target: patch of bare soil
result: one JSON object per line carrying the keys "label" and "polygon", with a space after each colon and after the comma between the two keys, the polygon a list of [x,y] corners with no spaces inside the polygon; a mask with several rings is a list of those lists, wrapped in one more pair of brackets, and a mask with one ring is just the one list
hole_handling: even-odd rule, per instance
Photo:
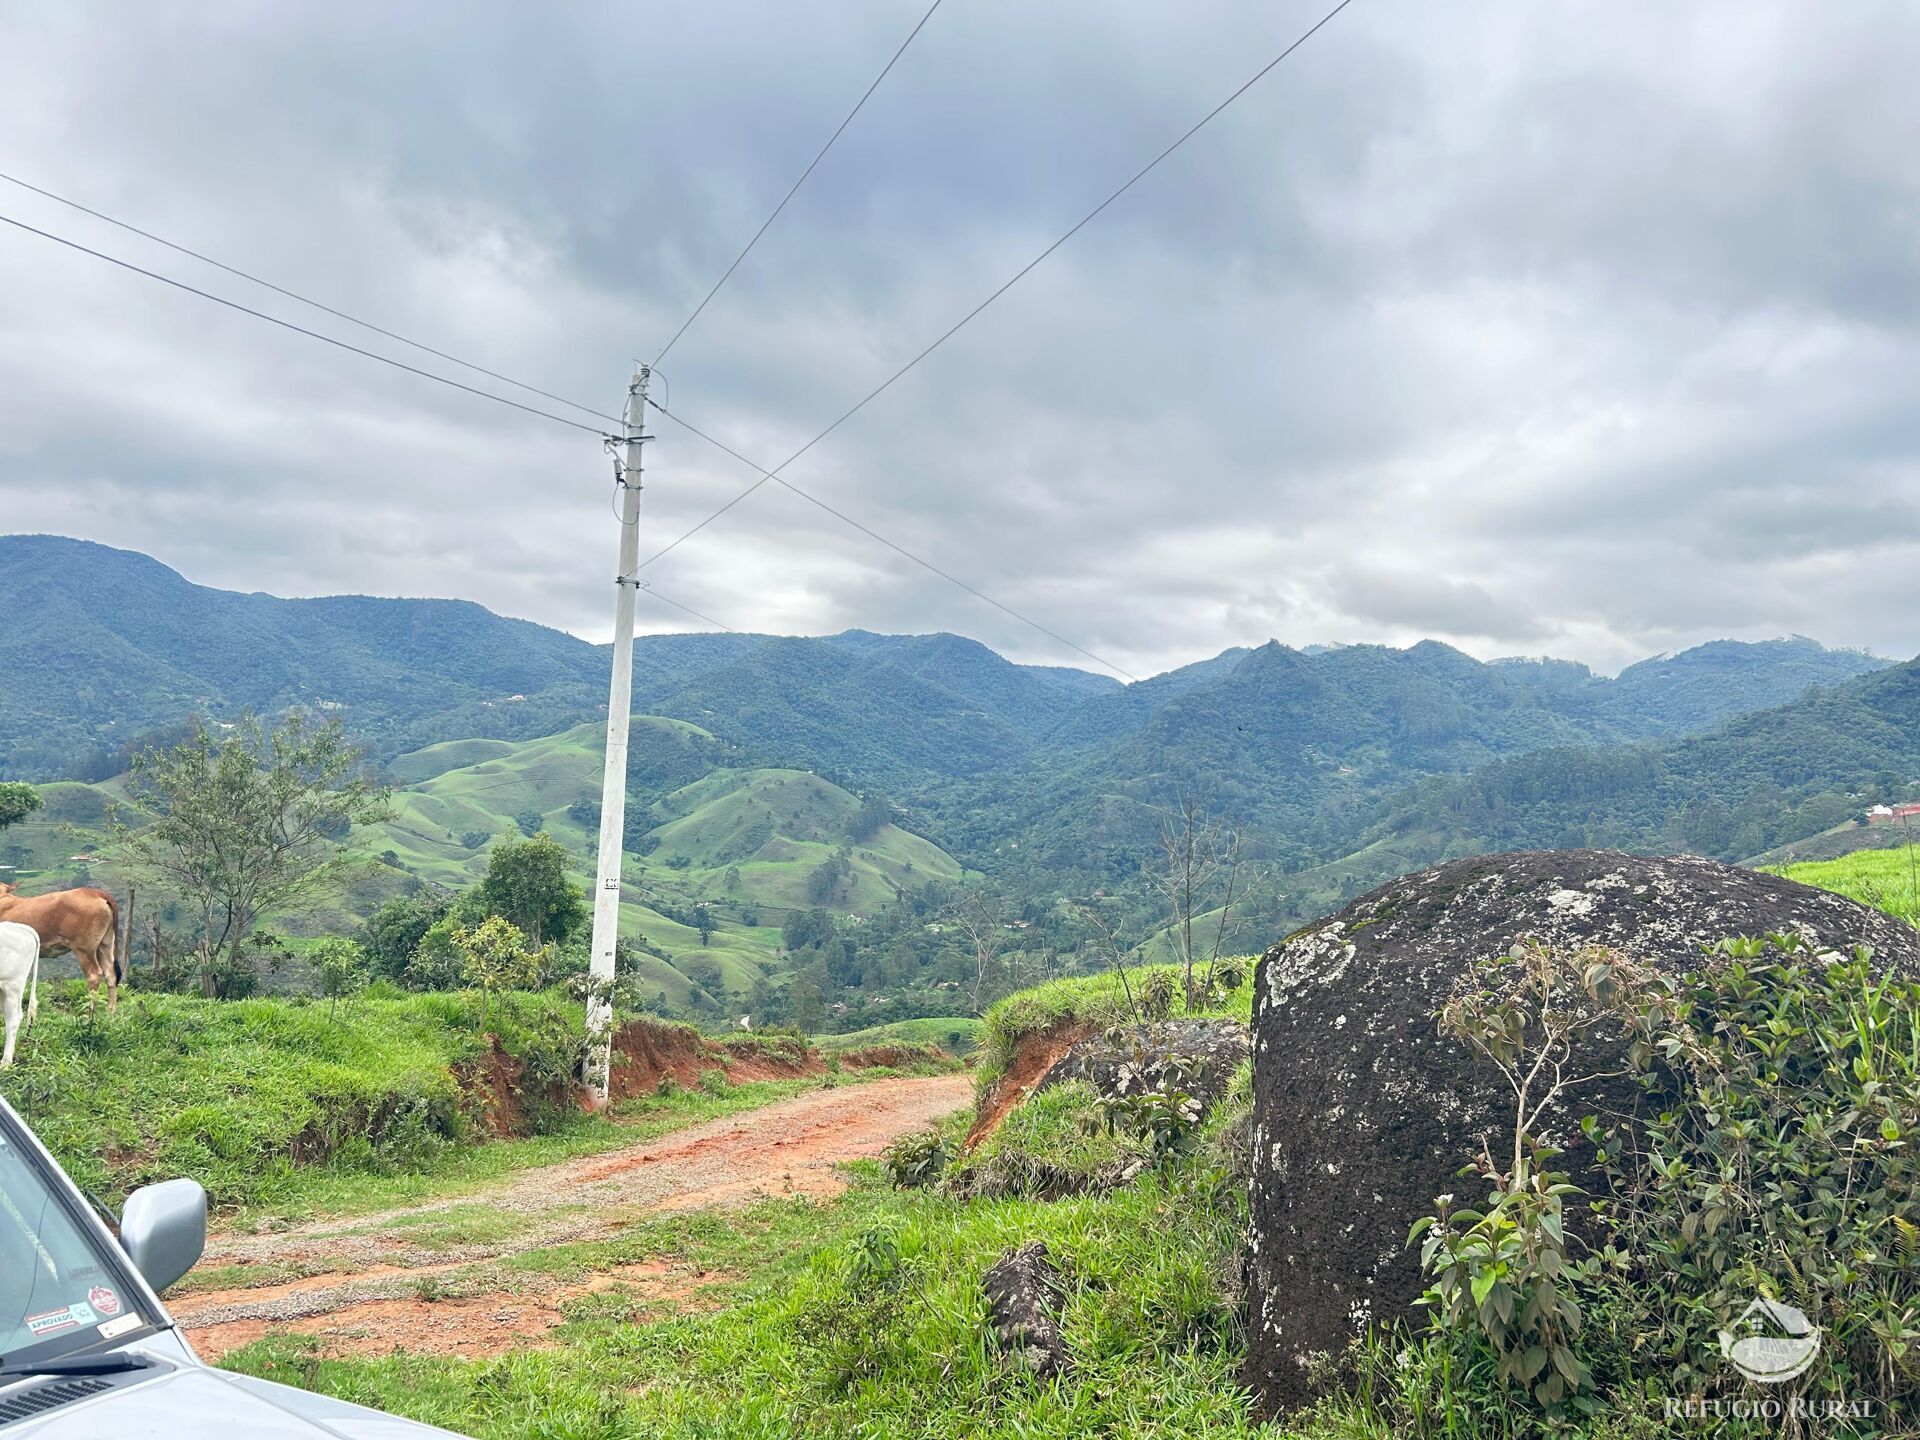
{"label": "patch of bare soil", "polygon": [[1013,1109],[1023,1101],[1049,1069],[1067,1054],[1074,1044],[1094,1033],[1095,1027],[1086,1021],[1070,1020],[1024,1036],[1018,1044],[1011,1062],[981,1099],[976,1117],[964,1141],[965,1148],[971,1150],[993,1132]]}
{"label": "patch of bare soil", "polygon": [[[480,1358],[539,1341],[561,1321],[564,1301],[617,1286],[632,1286],[643,1303],[686,1303],[707,1279],[651,1262],[612,1268],[565,1285],[534,1273],[507,1274],[497,1262],[512,1254],[585,1239],[614,1238],[651,1212],[747,1203],[767,1195],[830,1195],[845,1185],[835,1167],[848,1160],[877,1156],[891,1141],[933,1123],[970,1100],[971,1078],[958,1074],[882,1080],[808,1094],[597,1156],[524,1171],[490,1190],[375,1215],[317,1222],[270,1234],[215,1236],[207,1252],[208,1265],[260,1266],[263,1277],[284,1275],[289,1264],[316,1271],[303,1278],[187,1294],[168,1304],[199,1351],[210,1360],[272,1332],[319,1336],[330,1353],[384,1354],[396,1348]],[[428,1248],[408,1232],[472,1206],[521,1219],[507,1239]]]}

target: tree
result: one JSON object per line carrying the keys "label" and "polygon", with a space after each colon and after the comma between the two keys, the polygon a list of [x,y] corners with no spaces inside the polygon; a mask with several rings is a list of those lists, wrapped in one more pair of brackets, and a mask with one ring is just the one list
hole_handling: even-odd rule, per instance
{"label": "tree", "polygon": [[42,798],[33,786],[18,782],[0,782],[0,832],[41,808]]}
{"label": "tree", "polygon": [[538,978],[541,954],[516,925],[496,914],[488,917],[478,925],[457,930],[453,937],[453,945],[460,958],[466,983],[482,990],[481,1029],[485,1029],[492,995],[496,990],[531,987]]}
{"label": "tree", "polygon": [[871,839],[893,819],[893,806],[885,795],[875,792],[864,798],[853,825],[852,834],[855,841],[863,843]]}
{"label": "tree", "polygon": [[706,903],[695,904],[692,914],[692,926],[699,932],[702,945],[705,946],[709,944],[715,928],[714,918]]}
{"label": "tree", "polygon": [[388,978],[398,978],[403,975],[427,931],[447,914],[454,899],[444,891],[423,888],[413,894],[397,896],[383,903],[363,925],[358,942],[375,973]]}
{"label": "tree", "polygon": [[333,1017],[339,1000],[357,994],[367,982],[370,967],[367,954],[357,942],[341,937],[326,937],[318,942],[309,954],[318,977],[320,993],[329,1000],[329,1019]]}
{"label": "tree", "polygon": [[526,841],[500,844],[490,853],[487,873],[478,889],[479,900],[489,912],[509,920],[537,945],[549,941],[561,944],[592,919],[583,892],[567,875],[568,856],[564,848],[549,834],[541,833]]}
{"label": "tree", "polygon": [[515,814],[515,823],[527,837],[531,838],[542,831],[545,825],[544,816],[540,811],[530,808]]}
{"label": "tree", "polygon": [[971,1014],[980,1015],[990,972],[995,968],[1003,935],[998,902],[993,896],[978,890],[966,891],[952,912],[952,921],[967,938],[974,955],[974,975],[971,993]]}
{"label": "tree", "polygon": [[723,999],[722,973],[717,963],[708,958],[696,956],[676,963],[693,986],[717,1000]]}
{"label": "tree", "polygon": [[204,992],[212,994],[216,968],[236,972],[261,919],[342,878],[354,865],[327,835],[345,826],[373,823],[386,815],[386,793],[360,768],[361,754],[350,747],[337,720],[318,727],[297,713],[267,730],[251,715],[217,738],[201,723],[184,742],[166,751],[147,750],[135,760],[127,788],[133,803],[158,817],[143,829],[115,826],[132,863],[192,906],[200,921],[199,952]]}
{"label": "tree", "polygon": [[794,1024],[805,1034],[816,1034],[824,1028],[826,1013],[821,989],[815,981],[803,975],[793,978],[789,988],[789,1013]]}
{"label": "tree", "polygon": [[[1182,968],[1185,1002],[1190,1012],[1198,1007],[1202,992],[1211,988],[1233,907],[1237,899],[1239,834],[1208,815],[1203,804],[1193,797],[1183,797],[1175,808],[1163,813],[1161,844],[1163,863],[1156,880],[1169,901],[1172,917],[1171,935],[1176,957]],[[1207,969],[1204,979],[1195,981],[1196,960],[1201,949],[1206,947]],[[1205,916],[1218,909],[1210,946],[1205,937]],[[1196,943],[1196,929],[1202,932]]]}

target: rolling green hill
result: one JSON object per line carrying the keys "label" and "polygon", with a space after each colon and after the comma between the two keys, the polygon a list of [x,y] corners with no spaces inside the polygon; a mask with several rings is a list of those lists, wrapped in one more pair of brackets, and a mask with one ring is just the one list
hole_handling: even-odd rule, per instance
{"label": "rolling green hill", "polygon": [[[819,776],[795,770],[706,767],[729,752],[704,731],[682,721],[642,715],[632,724],[628,851],[623,868],[622,932],[665,954],[642,956],[643,987],[684,1010],[703,961],[717,970],[719,990],[737,995],[782,974],[780,927],[790,909],[821,908],[840,915],[868,913],[915,884],[959,879],[961,866],[937,846],[888,822],[861,834],[862,800]],[[597,725],[584,725],[534,741],[451,741],[399,757],[389,767],[396,780],[409,782],[394,793],[391,819],[356,832],[352,844],[374,855],[389,855],[403,872],[452,889],[475,884],[485,872],[488,849],[497,837],[517,837],[535,821],[575,856],[577,877],[590,884],[597,835],[602,735]],[[704,943],[692,920],[694,907],[705,903],[715,926]],[[815,873],[824,865],[835,871],[832,885],[816,889]]]}

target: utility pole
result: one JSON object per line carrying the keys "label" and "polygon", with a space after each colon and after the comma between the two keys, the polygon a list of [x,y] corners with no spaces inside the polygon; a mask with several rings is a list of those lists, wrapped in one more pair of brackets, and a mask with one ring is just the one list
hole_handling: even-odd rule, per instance
{"label": "utility pole", "polygon": [[589,993],[587,1003],[587,1083],[595,1106],[605,1105],[609,1089],[612,1033],[612,990],[615,978],[624,837],[628,740],[631,706],[633,632],[638,560],[639,510],[642,486],[642,446],[649,437],[644,432],[650,367],[637,364],[630,384],[624,416],[624,461],[618,470],[621,527],[612,670],[609,696],[596,887],[594,894]]}

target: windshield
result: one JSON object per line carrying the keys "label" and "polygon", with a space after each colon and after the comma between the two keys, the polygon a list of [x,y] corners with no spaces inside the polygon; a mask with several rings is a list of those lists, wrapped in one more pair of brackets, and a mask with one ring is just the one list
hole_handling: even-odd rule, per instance
{"label": "windshield", "polygon": [[41,1360],[83,1349],[142,1328],[151,1322],[140,1310],[140,1300],[120,1278],[119,1269],[69,1211],[66,1197],[56,1191],[7,1114],[0,1106],[0,1363]]}

